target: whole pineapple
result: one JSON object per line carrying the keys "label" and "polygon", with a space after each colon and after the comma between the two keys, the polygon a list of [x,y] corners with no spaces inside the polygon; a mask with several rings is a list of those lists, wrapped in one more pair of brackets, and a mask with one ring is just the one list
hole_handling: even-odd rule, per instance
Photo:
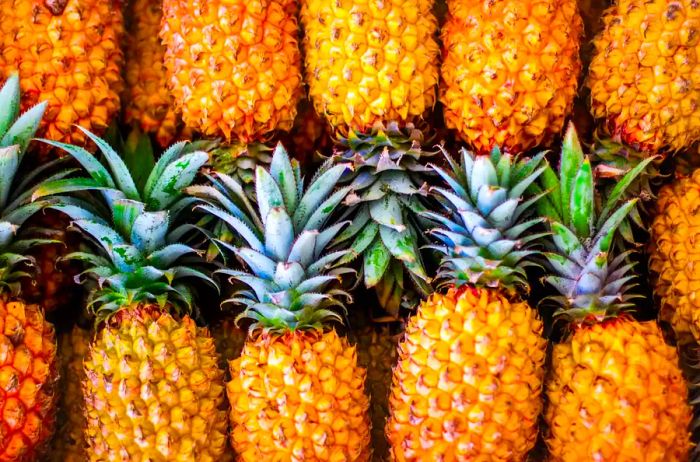
{"label": "whole pineapple", "polygon": [[591,91],[592,110],[595,117],[603,119],[613,138],[641,151],[657,153],[662,150],[677,151],[700,139],[700,82],[697,77],[699,68],[700,39],[697,31],[700,27],[700,5],[694,0],[617,0],[604,14],[604,28],[594,41],[596,53],[590,66],[587,83]]}
{"label": "whole pineapple", "polygon": [[56,434],[53,440],[50,456],[50,462],[83,462],[88,459],[85,449],[86,443],[84,434],[86,423],[84,412],[84,399],[81,387],[85,377],[83,362],[88,352],[92,337],[91,332],[76,325],[71,330],[60,335],[58,345],[61,378],[60,385],[62,391],[59,401],[58,425]]}
{"label": "whole pineapple", "polygon": [[544,169],[538,167],[544,153],[529,160],[519,160],[496,149],[488,156],[479,156],[463,149],[461,166],[447,156],[451,171],[435,168],[447,186],[432,188],[443,200],[446,214],[426,213],[440,226],[431,232],[440,242],[433,247],[444,255],[438,276],[446,290],[433,293],[409,320],[399,347],[398,365],[394,370],[390,401],[390,415],[386,430],[394,460],[407,461],[449,460],[454,461],[481,460],[522,461],[536,443],[538,417],[542,408],[541,391],[544,373],[546,342],[542,336],[543,324],[538,315],[523,298],[528,290],[524,269],[535,252],[529,244],[537,235],[532,231],[543,219],[528,219],[528,209],[538,197],[530,197],[525,191]]}
{"label": "whole pineapple", "polygon": [[256,168],[255,195],[257,210],[252,208],[240,185],[224,174],[215,175],[224,192],[215,192],[212,187],[189,188],[191,192],[208,201],[200,208],[226,223],[243,243],[230,249],[247,265],[245,269],[222,269],[222,273],[247,286],[235,292],[229,302],[243,305],[246,309],[241,316],[253,321],[241,356],[229,363],[232,378],[227,387],[232,428],[231,443],[239,461],[296,460],[310,462],[341,461],[369,461],[371,457],[369,404],[364,388],[366,371],[357,365],[356,349],[331,326],[331,322],[343,319],[333,308],[344,309],[343,301],[350,296],[337,287],[338,280],[350,271],[337,263],[347,250],[326,251],[329,243],[346,223],[326,224],[330,216],[349,191],[348,186],[332,192],[345,167],[339,165],[322,170],[304,190],[298,163],[290,160],[283,147],[278,145],[274,152],[269,171],[260,166]]}
{"label": "whole pineapple", "polygon": [[190,130],[183,130],[183,124],[175,109],[168,87],[168,81],[164,64],[165,47],[161,43],[158,36],[162,17],[162,2],[157,0],[135,0],[130,3],[129,14],[131,22],[127,36],[125,77],[126,89],[124,97],[124,118],[126,123],[137,126],[146,133],[153,133],[158,144],[165,148],[178,138],[185,138],[192,134]]}
{"label": "whole pineapple", "polygon": [[619,251],[614,242],[619,225],[634,206],[634,198],[623,203],[624,191],[644,167],[637,168],[623,177],[616,188],[603,198],[596,197],[596,184],[590,161],[583,153],[574,130],[570,127],[564,142],[558,175],[550,169],[542,177],[542,188],[551,192],[540,202],[540,211],[548,220],[551,236],[546,238],[547,281],[559,294],[549,299],[556,307],[555,318],[567,323],[567,331],[562,341],[554,345],[551,370],[546,384],[547,401],[545,438],[552,461],[617,461],[640,457],[647,461],[688,461],[690,409],[686,401],[688,393],[679,365],[679,357],[675,348],[666,344],[662,333],[656,322],[638,322],[627,313],[634,308],[634,264],[628,262],[629,252]]}
{"label": "whole pineapple", "polygon": [[518,0],[498,0],[483,2],[468,0],[448,0],[449,14],[441,34],[443,42],[443,59],[441,74],[440,100],[445,105],[444,114],[446,127],[456,129],[458,135],[479,153],[486,154],[496,145],[508,152],[520,152],[552,141],[562,130],[566,119],[572,111],[581,67],[579,52],[584,27],[575,0],[548,0],[540,2],[525,2]]}
{"label": "whole pineapple", "polygon": [[190,183],[209,156],[201,151],[191,152],[185,143],[176,144],[166,151],[155,165],[141,165],[138,171],[130,171],[119,156],[107,143],[85,130],[86,135],[99,147],[108,167],[81,148],[45,140],[49,144],[67,151],[90,175],[47,183],[35,191],[34,198],[51,195],[57,203],[52,206],[68,215],[75,226],[96,244],[93,252],[81,252],[70,255],[88,265],[83,277],[96,281],[96,288],[89,292],[88,309],[96,316],[98,329],[84,360],[85,378],[82,385],[85,406],[87,457],[90,461],[128,460],[170,461],[174,460],[227,461],[223,372],[219,367],[214,342],[207,329],[198,327],[190,316],[194,301],[192,281],[197,280],[213,283],[202,267],[203,260],[193,248],[182,243],[183,234],[192,224],[182,220],[190,217],[192,200],[180,193]]}
{"label": "whole pineapple", "polygon": [[435,104],[436,96],[438,49],[436,42],[437,23],[430,0],[348,1],[303,0],[301,18],[305,33],[305,68],[310,97],[318,114],[325,116],[340,139],[340,146],[332,161],[351,165],[354,173],[343,180],[352,182],[353,192],[345,202],[351,206],[346,217],[354,222],[338,239],[338,244],[353,239],[350,252],[343,264],[360,256],[365,286],[376,290],[380,305],[394,318],[398,317],[400,306],[406,303],[413,307],[418,300],[405,300],[411,280],[421,293],[429,292],[428,279],[419,250],[422,231],[417,214],[425,208],[426,183],[424,161],[429,154],[420,149],[427,144],[424,119]]}
{"label": "whole pineapple", "polygon": [[55,332],[53,326],[45,320],[42,306],[23,302],[20,280],[33,277],[34,259],[26,253],[37,244],[47,244],[53,241],[28,234],[25,224],[28,218],[48,205],[47,201],[29,202],[41,169],[33,169],[26,175],[17,174],[20,170],[30,168],[23,161],[25,151],[39,126],[47,104],[43,103],[32,108],[20,116],[20,81],[15,73],[8,78],[0,91],[0,348],[3,367],[0,371],[0,461],[28,462],[42,459],[46,454],[55,424],[58,375]]}
{"label": "whole pineapple", "polygon": [[[22,109],[26,110],[41,101],[49,103],[38,134],[50,139],[83,145],[87,140],[83,132],[75,129],[74,125],[81,125],[101,135],[119,110],[122,85],[121,69],[123,56],[120,45],[123,34],[123,20],[120,0],[1,0],[0,5],[0,78],[7,78],[12,72],[19,72],[22,91]],[[42,152],[48,151],[48,146],[44,146]]]}

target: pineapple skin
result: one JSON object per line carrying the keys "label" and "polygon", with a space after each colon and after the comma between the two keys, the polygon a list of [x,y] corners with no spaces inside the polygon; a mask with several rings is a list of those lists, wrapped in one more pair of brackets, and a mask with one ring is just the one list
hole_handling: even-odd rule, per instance
{"label": "pineapple skin", "polygon": [[554,346],[551,372],[547,382],[548,405],[544,416],[549,429],[545,436],[551,461],[573,462],[586,461],[621,461],[634,460],[674,462],[687,460],[690,443],[688,425],[692,416],[687,401],[687,389],[679,365],[679,358],[676,349],[666,344],[661,331],[655,322],[640,322],[624,317],[575,328],[569,340]]}
{"label": "pineapple skin", "polygon": [[282,334],[266,333],[254,334],[246,343],[240,358],[230,362],[231,381],[227,385],[227,395],[231,404],[230,417],[232,428],[231,443],[239,461],[296,460],[308,462],[324,462],[328,461],[367,462],[371,459],[370,436],[369,401],[364,390],[366,371],[358,366],[355,347],[333,330],[327,332],[315,331],[289,332]]}
{"label": "pineapple skin", "polygon": [[3,367],[0,372],[0,424],[2,431],[0,442],[0,461],[27,462],[41,459],[46,453],[55,428],[57,396],[58,367],[56,353],[56,338],[53,326],[45,320],[42,309],[37,305],[30,305],[18,300],[12,300],[2,295],[0,299],[0,348]]}
{"label": "pineapple skin", "polygon": [[183,129],[182,121],[175,111],[174,103],[168,90],[166,70],[163,63],[165,50],[158,37],[162,16],[162,2],[155,0],[134,0],[130,5],[130,17],[132,22],[127,38],[125,53],[126,57],[125,79],[126,83],[124,117],[126,124],[138,125],[143,132],[154,134],[157,142],[163,148],[167,147],[176,140],[189,137],[191,132]]}
{"label": "pineapple skin", "polygon": [[85,450],[84,428],[86,424],[83,409],[83,396],[81,385],[85,377],[83,361],[89,349],[92,336],[90,332],[75,325],[72,330],[59,336],[58,348],[60,365],[61,379],[60,385],[62,391],[59,401],[58,426],[53,442],[50,457],[50,462],[83,462],[88,459]]}
{"label": "pineapple skin", "polygon": [[[120,93],[123,87],[121,72],[123,57],[120,41],[123,37],[123,17],[120,0],[58,0],[45,2],[41,0],[0,0],[0,77],[5,78],[13,71],[19,71],[22,94],[21,106],[24,111],[42,101],[49,101],[37,136],[67,143],[85,145],[87,136],[74,125],[79,125],[98,135],[102,134],[120,109]],[[45,155],[52,149],[44,145],[41,149]],[[66,7],[57,15],[52,10],[58,13],[63,3]]]}
{"label": "pineapple skin", "polygon": [[700,276],[695,269],[695,264],[700,258],[700,254],[697,243],[697,230],[700,225],[700,213],[698,213],[698,203],[700,199],[700,169],[696,169],[690,176],[678,179],[660,189],[656,205],[656,215],[651,225],[650,254],[649,264],[655,295],[659,302],[661,319],[670,323],[680,344],[685,344],[700,341],[700,301],[697,296],[700,291]]}
{"label": "pineapple skin", "polygon": [[309,95],[318,113],[324,115],[333,127],[346,134],[348,130],[365,133],[376,123],[398,122],[402,124],[421,117],[434,106],[436,99],[438,48],[435,38],[438,23],[432,12],[432,0],[362,0],[358,1],[342,0],[331,2],[323,0],[306,0],[302,2],[301,18],[305,32],[304,44],[305,48],[306,80],[309,85]]}
{"label": "pineapple skin", "polygon": [[591,90],[592,112],[596,118],[605,119],[607,127],[613,137],[641,151],[657,152],[662,149],[677,151],[700,139],[700,34],[700,5],[694,0],[618,0],[604,13],[604,29],[593,42],[597,51],[590,66],[587,84]]}
{"label": "pineapple skin", "polygon": [[198,0],[164,0],[163,5],[163,19],[160,36],[165,47],[165,62],[170,90],[186,126],[209,136],[221,136],[227,141],[236,141],[244,144],[263,141],[275,130],[288,130],[292,127],[296,113],[296,107],[302,93],[301,56],[298,44],[297,3],[293,0],[238,0],[226,3]]}
{"label": "pineapple skin", "polygon": [[541,2],[525,2],[518,0],[499,0],[487,2],[475,2],[471,0],[448,0],[449,13],[441,33],[443,44],[443,61],[441,69],[440,99],[444,106],[445,125],[453,130],[479,154],[488,154],[496,145],[507,152],[521,152],[539,145],[548,145],[561,131],[566,119],[572,111],[582,65],[579,55],[580,42],[583,35],[583,25],[575,0],[548,0]]}
{"label": "pineapple skin", "polygon": [[386,428],[393,459],[399,461],[460,460],[522,461],[536,443],[538,417],[542,408],[541,394],[544,375],[546,340],[542,337],[543,325],[536,312],[524,302],[513,302],[496,289],[467,288],[450,288],[445,295],[435,293],[421,304],[415,316],[410,319],[398,351],[398,365],[394,370],[390,404],[390,415]]}
{"label": "pineapple skin", "polygon": [[372,421],[372,428],[371,432],[373,452],[373,460],[378,462],[388,460],[388,444],[384,431],[389,413],[388,400],[391,386],[392,372],[397,360],[397,336],[392,334],[389,326],[368,326],[357,332],[357,352],[359,365],[367,370],[366,388],[370,397],[370,413]]}
{"label": "pineapple skin", "polygon": [[223,372],[218,366],[214,342],[207,329],[198,328],[192,319],[186,316],[180,321],[154,305],[137,305],[120,310],[97,335],[84,361],[86,376],[83,385],[85,405],[87,452],[89,461],[117,461],[148,460],[153,462],[178,461],[226,461],[230,456],[226,450],[227,423],[224,400]]}

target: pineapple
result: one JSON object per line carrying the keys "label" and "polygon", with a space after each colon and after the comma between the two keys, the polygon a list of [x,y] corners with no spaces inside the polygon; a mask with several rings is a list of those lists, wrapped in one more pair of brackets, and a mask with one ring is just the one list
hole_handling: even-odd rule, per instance
{"label": "pineapple", "polygon": [[54,327],[45,320],[43,310],[39,305],[25,303],[21,297],[21,279],[33,277],[33,259],[26,252],[36,245],[54,243],[49,240],[28,235],[25,221],[48,204],[47,200],[30,203],[29,198],[36,187],[34,183],[42,169],[36,169],[23,177],[17,174],[20,168],[26,169],[28,165],[22,163],[24,153],[40,124],[42,116],[47,107],[46,103],[35,106],[20,116],[20,80],[15,73],[9,77],[0,91],[0,196],[0,341],[3,364],[0,375],[0,460],[21,462],[39,460],[46,454],[55,424],[58,373],[56,355],[56,343]]}
{"label": "pineapple", "polygon": [[[120,45],[123,34],[123,20],[120,0],[1,0],[0,8],[0,78],[6,78],[13,72],[19,72],[22,91],[22,109],[26,110],[41,101],[47,101],[48,105],[39,133],[49,139],[79,144],[84,144],[87,140],[83,132],[73,129],[77,123],[101,135],[119,110],[122,84],[121,69],[123,56]],[[46,155],[50,148],[43,145],[42,154]]]}
{"label": "pineapple", "polygon": [[214,174],[214,186],[191,187],[188,191],[206,201],[200,208],[228,225],[243,243],[237,247],[227,246],[247,265],[245,270],[222,268],[222,273],[247,286],[235,292],[229,302],[244,305],[245,311],[239,318],[249,318],[252,322],[241,356],[229,363],[231,380],[227,385],[232,430],[230,440],[239,461],[301,460],[308,462],[337,461],[370,461],[370,436],[369,403],[364,391],[366,370],[358,366],[355,348],[331,326],[331,322],[343,319],[333,308],[344,309],[343,302],[350,296],[335,284],[351,270],[338,266],[338,261],[348,250],[325,252],[329,243],[346,223],[342,222],[326,226],[329,217],[350,190],[348,186],[332,192],[345,167],[340,165],[329,167],[317,174],[311,184],[304,190],[298,162],[291,162],[281,143],[274,151],[269,171],[259,165],[256,170],[255,193],[257,212],[253,209],[240,184],[224,174]]}
{"label": "pineapple", "polygon": [[700,291],[700,278],[694,268],[698,251],[697,241],[700,236],[697,227],[700,223],[700,212],[697,205],[700,195],[700,169],[696,169],[688,176],[680,178],[661,188],[656,205],[656,215],[651,226],[651,236],[649,248],[650,259],[649,266],[653,282],[654,292],[659,301],[661,319],[670,322],[680,343],[684,344],[700,342],[700,301],[696,298]]}
{"label": "pineapple", "polygon": [[91,332],[76,325],[69,331],[59,336],[58,353],[59,351],[61,380],[60,385],[62,392],[59,402],[58,427],[53,442],[50,458],[50,462],[83,462],[87,459],[84,432],[86,425],[85,417],[83,411],[83,396],[81,385],[85,378],[83,362],[89,348],[92,337]]}
{"label": "pineapple", "polygon": [[543,219],[528,219],[529,207],[538,199],[524,193],[543,170],[539,165],[545,153],[528,160],[519,160],[496,149],[488,156],[479,156],[463,149],[461,166],[447,156],[452,172],[434,167],[448,186],[432,188],[443,199],[446,215],[426,212],[440,226],[431,232],[441,242],[433,247],[444,255],[438,277],[446,290],[433,293],[409,320],[398,350],[398,365],[394,370],[390,401],[390,415],[386,428],[393,459],[401,461],[473,460],[522,461],[537,439],[546,346],[542,320],[523,298],[528,290],[524,268],[535,253],[530,244],[537,235],[532,231]]}
{"label": "pineapple", "polygon": [[224,396],[223,371],[219,368],[214,342],[207,329],[198,327],[189,314],[194,308],[193,280],[214,283],[202,268],[203,260],[193,248],[181,242],[191,223],[180,223],[179,218],[189,218],[193,199],[183,195],[180,190],[190,184],[201,166],[207,162],[208,155],[200,151],[191,152],[185,143],[177,143],[165,152],[155,165],[145,162],[130,171],[116,152],[103,140],[83,129],[100,150],[106,161],[107,167],[82,148],[48,140],[43,141],[70,154],[90,176],[48,182],[34,192],[34,198],[50,196],[57,202],[52,207],[68,215],[75,226],[95,243],[94,252],[76,252],[67,257],[82,261],[88,266],[82,277],[97,284],[90,292],[87,305],[99,328],[84,359],[85,377],[82,384],[86,425],[87,459],[91,461],[118,460],[170,461],[174,460],[225,461],[230,456],[225,452],[227,426]]}
{"label": "pineapple", "polygon": [[545,439],[552,461],[616,461],[640,458],[646,461],[688,461],[690,409],[686,401],[688,393],[680,368],[677,350],[666,344],[662,332],[656,322],[638,322],[627,312],[635,306],[633,263],[628,263],[629,251],[619,251],[619,246],[613,245],[617,229],[634,205],[635,199],[624,200],[624,191],[644,168],[643,164],[629,172],[605,198],[596,197],[595,180],[590,161],[583,153],[574,130],[570,128],[565,138],[558,175],[550,169],[542,176],[542,188],[551,192],[540,203],[540,213],[547,218],[552,236],[546,239],[547,281],[558,294],[548,299],[556,308],[555,319],[565,321],[567,328],[563,340],[553,346],[551,369],[546,384],[547,403]]}
{"label": "pineapple", "polygon": [[430,0],[348,1],[303,0],[301,18],[305,32],[305,64],[309,95],[318,114],[324,115],[339,138],[340,147],[333,161],[350,165],[355,173],[346,177],[354,189],[345,203],[350,206],[346,217],[354,222],[336,241],[343,245],[352,238],[352,251],[342,263],[361,257],[365,287],[375,288],[380,305],[393,317],[398,318],[401,304],[415,306],[416,300],[405,300],[410,278],[421,294],[429,292],[427,273],[419,251],[421,228],[417,215],[425,208],[426,172],[423,160],[430,154],[420,149],[427,144],[424,119],[436,103],[438,47],[436,41],[437,23]]}
{"label": "pineapple", "polygon": [[578,55],[584,27],[575,0],[547,0],[539,2],[530,2],[518,0],[496,0],[485,2],[466,0],[448,0],[449,14],[442,31],[443,51],[440,100],[445,106],[444,116],[447,127],[455,129],[458,135],[479,153],[486,154],[495,146],[515,153],[551,142],[562,130],[566,119],[572,111],[582,64]]}
{"label": "pineapple", "polygon": [[604,29],[595,40],[596,53],[590,66],[587,83],[591,91],[591,104],[594,117],[603,119],[613,138],[641,151],[648,152],[677,151],[700,139],[700,84],[698,80],[700,44],[697,31],[700,27],[700,4],[694,0],[617,0],[604,14]]}
{"label": "pineapple", "polygon": [[125,77],[126,89],[124,97],[124,118],[126,123],[137,126],[146,133],[153,133],[158,144],[164,148],[170,145],[174,140],[188,138],[192,132],[184,129],[180,116],[176,114],[174,104],[168,89],[166,71],[163,63],[165,50],[158,37],[162,16],[162,2],[155,0],[133,0],[130,5],[130,29],[127,36]]}

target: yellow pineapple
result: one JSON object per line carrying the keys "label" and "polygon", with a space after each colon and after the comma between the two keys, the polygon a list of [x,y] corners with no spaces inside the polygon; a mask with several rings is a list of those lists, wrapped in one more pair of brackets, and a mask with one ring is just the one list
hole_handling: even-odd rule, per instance
{"label": "yellow pineapple", "polygon": [[480,156],[462,149],[462,166],[447,156],[451,172],[434,167],[449,187],[437,189],[447,211],[446,215],[430,212],[426,215],[441,226],[431,233],[441,241],[433,247],[444,254],[438,276],[446,290],[433,293],[409,320],[398,350],[398,366],[394,369],[390,401],[390,415],[386,428],[394,461],[464,461],[471,460],[522,461],[535,444],[538,432],[546,343],[542,336],[543,324],[538,315],[523,298],[528,289],[524,269],[534,251],[530,244],[534,237],[533,226],[543,221],[529,219],[527,211],[533,201],[523,193],[542,171],[538,166],[544,154],[529,160],[520,160],[494,149],[490,156]]}
{"label": "yellow pineapple", "polygon": [[188,190],[206,200],[199,208],[224,222],[242,243],[234,248],[236,256],[246,263],[244,269],[225,268],[219,271],[246,286],[236,291],[229,301],[246,307],[242,316],[253,321],[241,355],[229,363],[231,378],[227,385],[232,431],[229,438],[239,461],[286,461],[325,462],[329,461],[368,462],[371,456],[369,402],[364,390],[366,370],[357,364],[356,349],[332,327],[331,322],[343,319],[332,308],[342,307],[349,295],[337,287],[340,277],[350,271],[337,263],[348,250],[327,251],[327,245],[346,223],[325,224],[348,192],[348,188],[334,189],[345,168],[339,165],[327,168],[315,175],[312,183],[304,190],[298,162],[290,160],[283,147],[277,145],[268,171],[260,165],[256,169],[255,186],[257,210],[252,207],[241,186],[224,173],[213,174],[217,187],[193,187]]}
{"label": "yellow pineapple", "polygon": [[[22,109],[26,110],[41,101],[47,101],[48,105],[39,132],[40,136],[57,141],[84,144],[88,140],[82,132],[73,126],[77,124],[102,134],[119,110],[120,104],[119,94],[122,88],[121,66],[123,59],[120,42],[123,35],[123,20],[120,0],[51,0],[1,0],[0,5],[0,78],[6,78],[13,72],[19,72],[22,91]],[[42,151],[48,150],[48,146],[44,146]]]}
{"label": "yellow pineapple", "polygon": [[697,32],[700,27],[700,5],[694,0],[617,0],[604,14],[604,28],[594,41],[596,53],[590,66],[587,83],[591,91],[592,110],[595,117],[603,119],[613,138],[641,151],[658,153],[662,150],[677,151],[700,139],[700,81],[697,76],[700,69],[700,39]]}
{"label": "yellow pineapple", "polygon": [[538,2],[515,0],[497,0],[486,2],[467,0],[448,0],[449,14],[441,33],[444,48],[441,72],[442,77],[440,99],[443,105],[446,127],[455,129],[460,137],[480,153],[487,153],[496,145],[508,152],[518,152],[549,143],[561,132],[566,119],[572,111],[581,69],[579,51],[583,28],[575,0],[549,0]]}
{"label": "yellow pineapple", "polygon": [[91,332],[76,325],[71,330],[59,336],[58,350],[60,362],[60,379],[61,395],[59,401],[59,407],[57,433],[54,437],[50,457],[50,462],[83,462],[88,459],[85,450],[86,443],[84,434],[86,423],[83,411],[83,394],[81,386],[85,378],[83,361],[88,351],[92,337]]}
{"label": "yellow pineapple", "polygon": [[162,2],[157,0],[135,0],[130,3],[129,15],[131,22],[127,36],[125,77],[126,89],[124,97],[124,117],[126,123],[138,125],[144,133],[153,133],[158,144],[164,148],[168,146],[176,139],[185,139],[191,135],[191,131],[183,129],[182,121],[175,111],[174,103],[169,92],[164,60],[165,49],[158,36],[162,17]]}

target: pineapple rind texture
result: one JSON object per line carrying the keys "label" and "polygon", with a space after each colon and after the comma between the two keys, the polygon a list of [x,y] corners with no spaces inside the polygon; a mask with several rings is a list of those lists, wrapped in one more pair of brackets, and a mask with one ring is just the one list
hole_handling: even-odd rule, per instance
{"label": "pineapple rind texture", "polygon": [[166,70],[163,64],[165,49],[158,36],[162,17],[162,2],[155,0],[134,0],[131,5],[130,16],[133,23],[127,36],[125,77],[126,83],[124,118],[126,123],[137,125],[146,133],[154,133],[156,140],[161,147],[167,147],[177,138],[191,134],[187,130],[183,130],[182,121],[175,111],[174,102],[168,90]]}
{"label": "pineapple rind texture", "polygon": [[370,425],[368,414],[369,402],[364,391],[365,369],[358,366],[355,348],[343,337],[339,337],[335,330],[326,331],[313,330],[276,334],[262,333],[251,338],[246,344],[241,357],[229,363],[232,381],[227,384],[227,393],[231,405],[230,418],[233,428],[231,439],[240,461],[295,460],[310,462],[342,461],[355,462],[369,461],[372,457],[369,449]]}
{"label": "pineapple rind texture", "polygon": [[3,445],[0,449],[0,460],[5,461],[28,462],[41,459],[46,452],[55,428],[58,372],[57,367],[55,330],[52,325],[45,320],[43,313],[38,305],[29,305],[2,295],[0,299],[0,357],[3,365],[0,371],[0,423]]}
{"label": "pineapple rind texture", "polygon": [[466,460],[521,461],[536,442],[538,430],[537,423],[542,406],[541,391],[543,382],[546,341],[542,336],[543,325],[536,312],[524,302],[512,301],[497,290],[485,288],[451,289],[445,295],[433,294],[410,320],[403,340],[400,344],[398,364],[394,371],[392,394],[390,398],[391,415],[386,428],[395,461]]}
{"label": "pineapple rind texture", "polygon": [[444,116],[447,127],[455,129],[458,135],[479,153],[486,154],[497,146],[506,152],[517,153],[551,141],[562,130],[565,120],[572,111],[581,69],[579,50],[584,27],[575,0],[550,0],[539,2],[524,2],[517,0],[500,0],[485,2],[476,2],[469,0],[449,0],[449,16],[442,29],[443,57],[441,72],[440,100],[445,106]]}
{"label": "pineapple rind texture", "polygon": [[686,403],[687,389],[678,362],[678,355],[675,348],[666,344],[662,333],[656,322],[640,322],[624,317],[576,328],[569,341],[554,345],[551,376],[547,383],[548,405],[545,416],[549,424],[546,440],[552,462],[597,461],[612,462],[634,460],[674,462],[688,460],[690,409]]}
{"label": "pineapple rind texture", "polygon": [[225,3],[200,0],[165,0],[163,4],[163,19],[160,36],[166,48],[165,62],[170,90],[187,127],[198,131],[207,136],[220,136],[226,140],[244,143],[264,141],[273,130],[288,130],[292,127],[296,112],[296,107],[302,93],[301,58],[298,41],[297,6],[295,0],[237,0]]}
{"label": "pineapple rind texture", "polygon": [[126,308],[115,315],[96,337],[85,360],[86,380],[82,383],[85,399],[87,453],[90,461],[117,461],[148,460],[153,462],[180,461],[210,462],[227,460],[230,455],[226,445],[227,422],[224,407],[223,371],[218,368],[218,360],[213,340],[206,329],[200,328],[186,315],[180,322],[156,306],[142,305]]}
{"label": "pineapple rind texture", "polygon": [[63,2],[46,2],[39,0],[1,0],[0,5],[0,72],[5,79],[13,71],[19,71],[22,93],[22,110],[26,110],[42,101],[49,102],[38,135],[49,139],[76,144],[86,144],[86,135],[73,126],[79,125],[101,135],[120,109],[120,95],[123,85],[121,71],[123,56],[120,42],[123,36],[123,19],[120,0],[66,0],[63,12],[55,15],[47,8],[46,3],[58,5]]}
{"label": "pineapple rind texture", "polygon": [[651,231],[649,267],[653,277],[655,295],[660,303],[660,318],[671,323],[679,342],[688,343],[700,340],[700,301],[697,296],[700,285],[700,276],[694,269],[694,265],[700,258],[700,248],[696,240],[697,229],[700,224],[700,215],[697,210],[700,199],[700,170],[695,170],[690,177],[678,179],[660,190],[656,205],[657,213],[653,221]]}
{"label": "pineapple rind texture", "polygon": [[435,105],[438,76],[437,64],[439,51],[435,38],[438,23],[432,12],[432,0],[340,0],[331,2],[323,0],[306,0],[302,2],[301,18],[305,31],[304,43],[307,81],[311,98],[318,113],[324,115],[335,128],[347,135],[348,130],[365,133],[377,123],[412,122],[426,114]]}
{"label": "pineapple rind texture", "polygon": [[677,151],[700,139],[700,61],[700,4],[694,0],[618,0],[604,14],[604,29],[594,42],[596,53],[590,66],[587,85],[591,88],[591,107],[595,117],[604,118],[612,136],[639,150],[657,153],[661,149]]}
{"label": "pineapple rind texture", "polygon": [[92,337],[90,332],[75,325],[72,330],[59,336],[59,342],[58,346],[61,378],[60,377],[61,394],[59,402],[58,424],[49,459],[53,462],[83,462],[87,461],[84,432],[85,427],[84,404],[82,389],[82,385],[85,375],[83,361],[88,351]]}

